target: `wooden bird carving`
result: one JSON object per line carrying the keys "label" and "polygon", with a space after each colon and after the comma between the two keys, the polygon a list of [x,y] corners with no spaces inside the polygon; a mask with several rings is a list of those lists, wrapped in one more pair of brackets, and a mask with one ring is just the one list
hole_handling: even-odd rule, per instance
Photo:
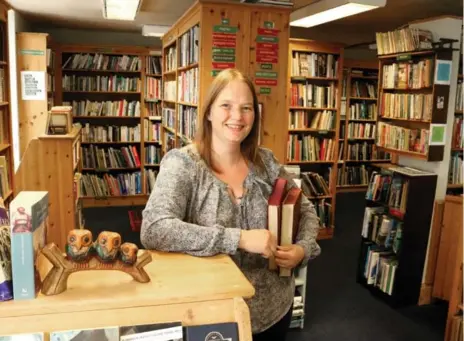
{"label": "wooden bird carving", "polygon": [[138,248],[135,244],[126,242],[121,245],[121,249],[120,258],[123,263],[131,265],[135,263],[137,259]]}
{"label": "wooden bird carving", "polygon": [[119,253],[121,244],[121,237],[118,233],[106,231],[102,231],[99,235],[95,243],[95,248],[97,255],[101,261],[106,262],[111,262],[115,260]]}
{"label": "wooden bird carving", "polygon": [[68,259],[78,262],[86,261],[92,253],[93,249],[93,240],[91,231],[83,229],[75,229],[68,232],[67,243],[65,249]]}

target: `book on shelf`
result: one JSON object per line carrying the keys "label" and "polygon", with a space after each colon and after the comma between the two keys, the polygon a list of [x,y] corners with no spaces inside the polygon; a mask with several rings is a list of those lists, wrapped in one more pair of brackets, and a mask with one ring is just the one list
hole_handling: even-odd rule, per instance
{"label": "book on shelf", "polygon": [[334,158],[334,154],[336,143],[333,139],[324,138],[320,138],[308,135],[289,134],[288,143],[288,151],[287,153],[288,161],[299,161],[303,162],[312,161],[324,161],[331,162]]}
{"label": "book on shelf", "polygon": [[365,165],[358,166],[347,166],[342,169],[344,170],[337,172],[337,185],[340,186],[364,185],[368,185],[369,176],[369,172]]}
{"label": "book on shelf", "polygon": [[457,185],[462,185],[463,183],[463,162],[464,162],[462,153],[460,154],[454,154],[451,156],[449,169],[448,184]]}
{"label": "book on shelf", "polygon": [[458,148],[462,150],[464,146],[464,137],[463,133],[464,121],[462,116],[458,117],[455,117],[453,123],[452,141],[451,144],[452,148]]}
{"label": "book on shelf", "polygon": [[298,110],[294,111],[292,110],[289,115],[289,129],[303,129],[326,130],[331,130],[334,128],[335,120],[335,114],[333,111],[325,110],[314,113],[309,112],[305,110]]}
{"label": "book on shelf", "polygon": [[141,58],[137,56],[132,56],[124,55],[120,56],[95,53],[96,54],[86,53],[76,53],[68,56],[62,67],[65,70],[88,70],[111,71],[141,71],[142,62]]}
{"label": "book on shelf", "polygon": [[119,341],[119,328],[114,326],[110,327],[111,326],[103,328],[93,328],[79,329],[58,331],[54,331],[50,332],[50,341]]}
{"label": "book on shelf", "polygon": [[162,61],[161,62],[162,57],[160,56],[147,56],[146,59],[146,66],[145,73],[148,75],[161,75],[162,73],[162,67],[161,69]]}
{"label": "book on shelf", "polygon": [[427,122],[431,120],[433,109],[433,94],[401,94],[383,93],[380,104],[380,114],[381,118],[387,118],[409,120],[417,120]]}
{"label": "book on shelf", "polygon": [[431,58],[427,58],[419,61],[412,61],[387,64],[383,65],[383,72],[382,85],[383,89],[419,89],[428,88],[433,86],[434,66],[434,60]]}
{"label": "book on shelf", "polygon": [[115,168],[137,168],[141,166],[141,162],[139,156],[136,146],[122,147],[118,149],[110,147],[108,148],[100,148],[94,145],[90,145],[90,147],[82,147],[83,168],[90,169],[101,170]]}
{"label": "book on shelf", "polygon": [[429,145],[429,129],[410,129],[397,126],[382,122],[378,122],[378,132],[376,142],[378,146],[407,152],[409,151],[426,155]]}
{"label": "book on shelf", "polygon": [[142,176],[141,171],[136,171],[129,173],[119,173],[114,175],[106,173],[102,176],[94,174],[82,174],[81,189],[82,195],[86,197],[107,198],[113,196],[137,195],[142,193]]}
{"label": "book on shelf", "polygon": [[104,143],[119,142],[117,143],[125,142],[129,143],[140,142],[141,133],[140,130],[140,124],[133,126],[107,125],[103,126],[97,125],[92,125],[89,123],[84,123],[82,130],[82,143]]}
{"label": "book on shelf", "polygon": [[2,198],[0,198],[0,302],[9,300],[13,299],[12,277],[11,254],[11,241],[10,222],[8,212],[5,206]]}
{"label": "book on shelf", "polygon": [[183,341],[183,330],[181,322],[171,322],[169,323],[163,323],[140,325],[123,326],[119,327],[119,341],[136,341],[140,340],[163,341]]}
{"label": "book on shelf", "polygon": [[107,117],[140,117],[140,101],[128,101],[125,99],[115,101],[98,101],[82,100],[64,101],[62,105],[71,106],[72,108],[72,113],[74,117],[78,116]]}
{"label": "book on shelf", "polygon": [[64,75],[62,79],[63,92],[130,92],[137,93],[141,91],[141,81],[139,77],[125,77],[121,75],[101,76],[88,76]]}
{"label": "book on shelf", "polygon": [[291,77],[309,77],[332,78],[336,78],[337,76],[339,65],[338,56],[333,54],[309,52],[294,51],[291,60]]}
{"label": "book on shelf", "polygon": [[48,212],[49,196],[47,191],[21,191],[12,201],[9,208],[10,214],[12,276],[14,300],[19,300],[34,299],[40,290],[41,286],[41,281],[37,264],[40,251],[46,244],[46,237],[48,225]]}

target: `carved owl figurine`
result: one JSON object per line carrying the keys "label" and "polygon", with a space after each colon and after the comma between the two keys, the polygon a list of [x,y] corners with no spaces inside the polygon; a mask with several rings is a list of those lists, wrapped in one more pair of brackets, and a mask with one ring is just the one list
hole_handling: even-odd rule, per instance
{"label": "carved owl figurine", "polygon": [[121,245],[121,249],[120,258],[123,263],[131,265],[135,263],[137,259],[138,248],[135,244],[126,242]]}
{"label": "carved owl figurine", "polygon": [[115,260],[119,252],[121,244],[121,237],[117,232],[102,231],[99,235],[95,243],[95,249],[100,260],[104,262],[111,262]]}
{"label": "carved owl figurine", "polygon": [[92,235],[91,231],[83,229],[75,229],[68,232],[67,243],[65,249],[68,259],[78,262],[86,261],[91,254],[93,250],[93,244]]}

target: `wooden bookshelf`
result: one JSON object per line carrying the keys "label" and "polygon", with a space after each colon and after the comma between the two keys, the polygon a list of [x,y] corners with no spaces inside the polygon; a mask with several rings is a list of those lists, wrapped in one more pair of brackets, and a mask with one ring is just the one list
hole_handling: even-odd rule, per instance
{"label": "wooden bookshelf", "polygon": [[341,107],[339,141],[338,157],[339,163],[339,168],[337,172],[337,192],[341,193],[366,191],[370,173],[370,164],[377,162],[391,162],[389,154],[376,148],[375,143],[376,131],[375,131],[378,114],[377,105],[378,83],[378,61],[344,59],[342,92],[341,97]]}
{"label": "wooden bookshelf", "polygon": [[[236,68],[248,75],[255,85],[258,95],[258,101],[262,105],[261,128],[261,142],[263,146],[271,149],[281,164],[285,162],[286,131],[280,128],[286,124],[286,119],[281,113],[287,111],[286,95],[287,61],[287,50],[289,35],[289,16],[292,9],[256,4],[245,4],[223,1],[198,0],[194,3],[163,37],[163,83],[165,91],[171,91],[170,96],[163,96],[163,151],[183,146],[191,142],[196,129],[184,121],[192,121],[203,109],[203,100],[214,78],[220,70],[231,67]],[[195,101],[182,99],[183,91],[179,91],[179,77],[186,72],[194,73],[198,70],[194,76],[197,86],[190,91]],[[190,32],[197,25],[194,45],[198,58],[187,60],[183,65],[181,56],[186,54],[189,44],[182,46],[182,37]],[[190,110],[191,114],[181,116],[181,107]],[[272,56],[266,56],[263,51],[268,52]]]}
{"label": "wooden bookshelf", "polygon": [[24,191],[49,191],[49,223],[47,233],[47,242],[53,242],[63,251],[68,232],[72,229],[84,227],[80,196],[81,182],[80,162],[81,126],[76,125],[68,135],[48,135],[42,134],[30,141],[25,151],[18,169],[15,174],[15,194]]}
{"label": "wooden bookshelf", "polygon": [[[159,164],[161,157],[159,126],[161,122],[161,107],[162,93],[161,70],[155,70],[154,60],[161,57],[160,51],[142,47],[117,46],[61,45],[57,54],[56,89],[58,100],[61,105],[69,105],[73,107],[73,122],[82,124],[82,162],[81,166],[84,180],[93,178],[92,186],[82,189],[82,202],[84,207],[121,206],[136,206],[145,205],[150,191],[147,178],[156,176],[156,169],[152,169],[152,165]],[[125,179],[131,182],[129,186],[121,185]],[[77,80],[81,80],[86,85],[78,86]],[[111,181],[120,185],[109,187]],[[97,104],[93,108],[88,101]]]}
{"label": "wooden bookshelf", "polygon": [[[435,84],[435,71],[438,60],[447,61],[452,61],[452,49],[438,49],[432,50],[383,55],[379,55],[379,92],[378,102],[379,114],[378,131],[376,143],[379,150],[429,161],[443,161],[444,150],[445,144],[443,135],[443,142],[430,145],[432,130],[437,125],[446,124],[450,85]],[[422,113],[419,106],[415,107],[415,111],[400,113],[399,109],[395,109],[392,103],[405,103],[407,96],[414,96],[412,99],[422,103]],[[384,136],[391,131],[390,135],[394,135],[397,130],[399,134],[404,134],[405,138],[402,146],[392,138],[394,145],[390,144]],[[410,80],[408,74],[411,67],[415,72],[414,79]],[[422,74],[423,83],[419,84],[419,74]],[[411,132],[415,132],[415,138],[411,136]],[[422,67],[422,71],[418,70]]]}
{"label": "wooden bookshelf", "polygon": [[[412,173],[410,169],[391,164],[374,164],[375,170],[369,183],[366,195],[366,209],[362,229],[357,272],[357,282],[367,289],[376,297],[393,307],[397,307],[418,304],[419,300],[432,216],[437,178],[435,174],[419,171]],[[387,252],[384,254],[379,256],[379,252]],[[376,210],[369,214],[370,210]]]}
{"label": "wooden bookshelf", "polygon": [[11,120],[11,116],[9,80],[9,66],[7,18],[7,12],[9,8],[2,2],[0,2],[0,147],[0,178],[2,184],[0,188],[0,195],[4,201],[6,208],[14,195],[14,176],[12,141]]}
{"label": "wooden bookshelf", "polygon": [[[330,238],[333,234],[333,229],[335,225],[335,199],[337,180],[337,161],[340,124],[340,115],[342,84],[342,73],[344,61],[344,53],[342,45],[323,43],[311,40],[291,39],[288,50],[288,102],[289,108],[287,118],[287,141],[286,164],[299,166],[302,174],[307,173],[316,173],[323,176],[329,190],[319,191],[319,195],[307,194],[312,200],[321,219],[321,227],[327,232],[321,232],[320,237]],[[327,150],[324,154],[312,152],[310,147],[312,143],[319,143],[322,149]],[[317,181],[313,177],[306,181],[303,176],[303,188],[305,192],[305,183]],[[327,93],[325,99],[323,93]]]}
{"label": "wooden bookshelf", "polygon": [[459,59],[459,70],[458,68],[459,75],[457,80],[457,84],[455,106],[455,111],[453,121],[453,127],[451,141],[451,158],[448,179],[447,191],[451,194],[463,194],[463,181],[462,174],[464,138],[463,137],[463,100],[462,96],[463,90],[463,80],[462,76],[463,70],[462,52]]}

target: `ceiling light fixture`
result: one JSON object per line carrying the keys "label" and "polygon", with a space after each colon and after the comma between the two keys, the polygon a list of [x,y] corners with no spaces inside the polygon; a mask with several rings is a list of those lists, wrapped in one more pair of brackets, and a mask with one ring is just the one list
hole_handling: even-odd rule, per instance
{"label": "ceiling light fixture", "polygon": [[170,28],[170,26],[150,25],[143,25],[142,30],[142,34],[143,36],[156,37],[162,37]]}
{"label": "ceiling light fixture", "polygon": [[102,10],[104,19],[119,20],[124,20],[131,21],[135,20],[136,15],[140,8],[141,4],[143,0],[102,0]]}
{"label": "ceiling light fixture", "polygon": [[310,4],[291,13],[290,18],[290,25],[308,28],[349,16],[375,9],[379,7],[384,7],[386,4],[386,0],[321,0],[314,3]]}

